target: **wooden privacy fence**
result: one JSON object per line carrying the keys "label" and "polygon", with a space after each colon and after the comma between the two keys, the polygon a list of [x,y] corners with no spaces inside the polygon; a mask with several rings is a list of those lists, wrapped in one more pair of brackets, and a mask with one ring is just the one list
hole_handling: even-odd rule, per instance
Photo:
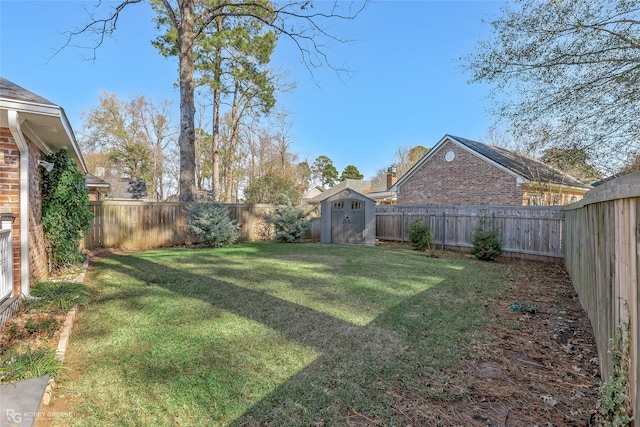
{"label": "wooden privacy fence", "polygon": [[612,371],[613,363],[611,356],[608,352],[610,338],[614,336],[616,328],[629,321],[631,343],[630,348],[629,379],[632,408],[637,419],[640,413],[640,397],[637,392],[640,381],[640,370],[638,363],[640,348],[640,328],[638,288],[640,281],[638,265],[640,260],[640,172],[612,180],[586,193],[583,200],[565,207],[566,229],[566,245],[565,264],[581,302],[591,321],[598,350],[602,380],[608,379]]}
{"label": "wooden privacy fence", "polygon": [[408,229],[414,221],[423,220],[428,224],[434,237],[433,242],[437,247],[452,248],[471,248],[473,231],[484,221],[491,227],[499,232],[505,253],[515,256],[557,261],[563,257],[563,207],[531,207],[527,206],[507,207],[472,206],[379,206],[376,209],[376,238],[382,240],[408,241]]}
{"label": "wooden privacy fence", "polygon": [[[85,233],[84,248],[89,249],[103,247],[142,248],[167,247],[192,243],[196,243],[197,239],[187,226],[188,204],[175,202],[169,203],[131,201],[101,201],[99,202],[90,202],[89,206],[93,217],[89,230]],[[237,220],[240,227],[240,241],[272,240],[274,234],[273,227],[265,220],[265,216],[273,211],[274,206],[266,204],[231,204],[227,205],[231,219]],[[319,239],[319,224],[313,221],[309,237]],[[311,210],[310,217],[317,217],[317,212]]]}

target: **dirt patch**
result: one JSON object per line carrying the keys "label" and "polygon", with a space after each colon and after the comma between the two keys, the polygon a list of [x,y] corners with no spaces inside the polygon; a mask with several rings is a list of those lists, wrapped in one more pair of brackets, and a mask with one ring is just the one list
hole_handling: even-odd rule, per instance
{"label": "dirt patch", "polygon": [[10,350],[17,351],[24,351],[28,346],[33,349],[46,346],[56,347],[66,313],[47,313],[30,311],[20,308],[16,314],[0,329],[0,357]]}
{"label": "dirt patch", "polygon": [[[578,297],[567,274],[561,266],[538,262],[504,259],[499,261],[513,268],[513,279],[502,298],[487,302],[487,307],[494,317],[493,322],[484,329],[491,338],[485,342],[472,343],[474,353],[462,363],[463,368],[425,377],[424,381],[428,386],[421,390],[405,390],[392,396],[397,415],[405,420],[408,426],[587,426],[595,409],[600,381],[598,360],[591,325],[579,302]],[[527,306],[525,311],[517,310]]]}

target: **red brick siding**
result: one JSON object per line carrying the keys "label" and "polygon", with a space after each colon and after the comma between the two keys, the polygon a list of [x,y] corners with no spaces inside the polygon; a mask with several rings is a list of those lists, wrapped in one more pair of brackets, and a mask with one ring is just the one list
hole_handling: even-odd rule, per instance
{"label": "red brick siding", "polygon": [[[522,205],[523,197],[522,187],[516,183],[516,177],[504,171],[473,154],[452,143],[447,141],[405,182],[399,187],[398,196],[398,205]],[[453,161],[448,162],[443,158],[448,151],[454,151],[455,157]]]}
{"label": "red brick siding", "polygon": [[[14,213],[16,217],[13,226],[14,264],[14,294],[20,294],[20,206],[20,155],[19,150],[8,128],[0,128],[0,211]],[[46,278],[48,271],[48,261],[41,222],[41,208],[40,171],[36,163],[42,158],[42,152],[31,142],[27,140],[29,151],[29,181],[30,185],[29,220],[29,252],[30,274],[32,280],[40,280]]]}

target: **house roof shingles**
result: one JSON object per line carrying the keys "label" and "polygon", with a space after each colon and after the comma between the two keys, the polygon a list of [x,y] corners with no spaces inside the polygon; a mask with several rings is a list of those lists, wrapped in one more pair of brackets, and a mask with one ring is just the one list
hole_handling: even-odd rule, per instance
{"label": "house roof shingles", "polygon": [[10,81],[5,78],[0,76],[0,98],[3,98],[11,100],[16,100],[31,103],[48,105],[53,106],[57,106],[54,103]]}
{"label": "house roof shingles", "polygon": [[408,180],[429,158],[433,157],[440,147],[449,141],[500,167],[505,169],[529,182],[543,182],[549,184],[588,190],[593,186],[584,183],[569,175],[557,170],[538,160],[499,147],[487,145],[479,142],[447,134],[430,150],[406,173],[395,183],[391,190],[396,190]]}
{"label": "house roof shingles", "polygon": [[447,135],[450,139],[454,140],[470,149],[495,162],[521,176],[531,181],[537,181],[566,186],[589,189],[591,186],[582,182],[567,174],[559,171],[540,161],[531,158],[499,147],[487,145],[479,142],[451,135]]}

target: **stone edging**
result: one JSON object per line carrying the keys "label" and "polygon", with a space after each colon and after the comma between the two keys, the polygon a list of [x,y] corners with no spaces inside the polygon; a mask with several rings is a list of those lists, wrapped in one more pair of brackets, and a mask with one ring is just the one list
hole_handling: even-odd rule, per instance
{"label": "stone edging", "polygon": [[[69,339],[77,311],[77,307],[73,307],[68,313],[62,328],[57,348],[55,358],[62,363],[68,345]],[[51,378],[47,385],[42,398],[41,404],[49,405],[52,399],[55,386],[55,382],[54,378]],[[76,283],[83,283],[84,281],[86,270],[88,267],[88,257],[83,264],[82,273],[72,281]]]}

